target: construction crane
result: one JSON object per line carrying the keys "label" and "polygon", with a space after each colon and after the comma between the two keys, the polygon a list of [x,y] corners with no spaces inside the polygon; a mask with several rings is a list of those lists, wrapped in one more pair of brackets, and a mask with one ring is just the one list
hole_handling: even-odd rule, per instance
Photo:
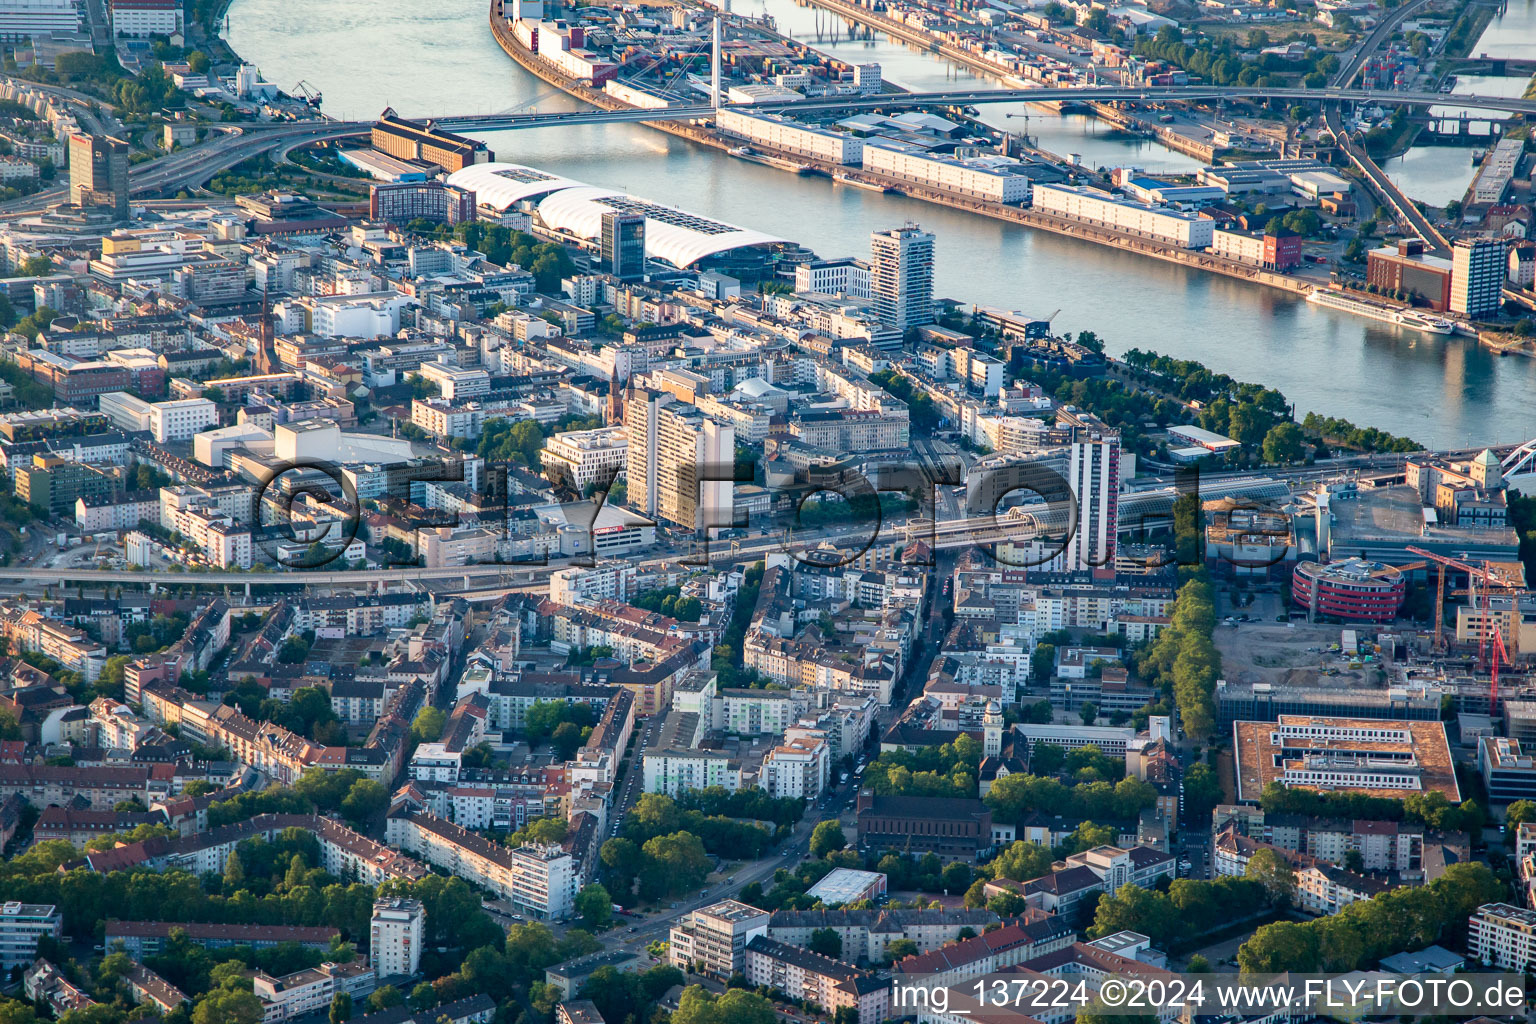
{"label": "construction crane", "polygon": [[1489,704],[1489,716],[1497,715],[1498,710],[1499,667],[1502,659],[1505,663],[1513,662],[1505,648],[1501,628],[1495,624],[1493,628],[1493,638],[1495,642],[1492,661]]}
{"label": "construction crane", "polygon": [[[1464,561],[1413,547],[1406,547],[1407,551],[1428,561],[1434,562],[1439,566],[1436,604],[1435,645],[1437,649],[1444,649],[1443,614],[1445,591],[1445,578],[1448,568],[1468,573],[1470,605],[1475,610],[1491,611],[1491,606],[1486,603],[1495,590],[1513,592],[1519,589],[1519,583],[1507,577],[1504,572],[1485,560],[1480,568]],[[1487,665],[1486,644],[1489,632],[1488,620],[1479,629],[1479,665]],[[1478,580],[1482,582],[1483,607],[1478,602]],[[1417,568],[1422,563],[1404,568]]]}

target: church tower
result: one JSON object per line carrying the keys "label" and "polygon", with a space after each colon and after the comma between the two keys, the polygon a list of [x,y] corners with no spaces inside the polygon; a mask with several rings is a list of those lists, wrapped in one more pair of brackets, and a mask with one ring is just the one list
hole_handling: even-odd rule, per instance
{"label": "church tower", "polygon": [[1004,725],[1004,716],[996,700],[988,700],[983,720],[983,758],[1001,756]]}

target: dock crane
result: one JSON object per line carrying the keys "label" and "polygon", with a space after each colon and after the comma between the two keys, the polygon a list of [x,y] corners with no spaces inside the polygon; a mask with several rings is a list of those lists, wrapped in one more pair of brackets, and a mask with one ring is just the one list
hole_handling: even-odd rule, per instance
{"label": "dock crane", "polygon": [[300,80],[294,88],[297,93],[302,96],[307,104],[314,108],[320,108],[322,101],[322,93],[305,80]]}

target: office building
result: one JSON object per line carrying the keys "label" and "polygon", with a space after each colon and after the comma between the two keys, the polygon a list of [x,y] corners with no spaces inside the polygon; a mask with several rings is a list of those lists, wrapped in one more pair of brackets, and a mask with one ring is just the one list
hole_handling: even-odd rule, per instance
{"label": "office building", "polygon": [[601,233],[600,244],[601,270],[623,280],[641,280],[645,275],[645,252],[646,218],[643,214],[614,211],[604,211],[601,216]]}
{"label": "office building", "polygon": [[416,974],[419,968],[425,917],[424,905],[418,900],[394,897],[378,899],[374,904],[370,925],[369,962],[379,977],[408,976]]}
{"label": "office building", "polygon": [[1292,606],[1306,609],[1310,616],[1326,615],[1352,622],[1392,623],[1407,593],[1404,574],[1394,567],[1358,558],[1350,558],[1342,561],[1324,564],[1312,561],[1299,561],[1292,573]]}
{"label": "office building", "polygon": [[9,900],[0,909],[0,969],[9,970],[15,967],[31,963],[36,956],[38,940],[43,935],[58,939],[62,932],[62,917],[55,906],[26,904]]}
{"label": "office building", "polygon": [[934,236],[909,223],[902,228],[876,232],[871,235],[871,289],[876,315],[882,324],[902,332],[911,327],[933,322],[933,282]]}
{"label": "office building", "polygon": [[641,392],[626,400],[627,478],[630,503],[638,510],[694,531],[731,526],[733,511],[734,428],[707,418],[693,406],[677,401],[669,393]]}
{"label": "office building", "polygon": [[155,440],[160,443],[189,441],[200,432],[218,425],[217,404],[203,397],[153,403],[149,408],[149,429]]}
{"label": "office building", "polygon": [[128,143],[111,137],[76,133],[69,137],[70,202],[81,207],[108,207],[117,219],[125,219],[129,216]]}
{"label": "office building", "polygon": [[1328,792],[1353,793],[1400,799],[1411,795],[1438,792],[1454,805],[1462,801],[1443,724],[1439,721],[1397,721],[1282,715],[1277,722],[1234,722],[1236,793],[1238,803],[1257,803],[1266,785],[1273,783]]}
{"label": "office building", "polygon": [[1450,309],[1453,271],[1452,261],[1425,253],[1425,244],[1422,239],[1400,239],[1394,246],[1382,246],[1367,253],[1367,282],[1388,293],[1401,293],[1423,299],[1431,310],[1444,311]]}
{"label": "office building", "polygon": [[685,971],[690,969],[723,980],[745,970],[747,945],[756,937],[766,935],[770,914],[755,907],[731,899],[694,911],[670,929],[669,963]]}
{"label": "office building", "polygon": [[1516,972],[1526,972],[1536,963],[1536,912],[1502,903],[1482,905],[1468,920],[1468,956],[1487,967]]}
{"label": "office building", "polygon": [[1065,542],[1066,546],[1052,559],[1055,571],[1076,572],[1098,570],[1113,571],[1118,534],[1118,504],[1120,476],[1120,441],[1117,433],[1088,440],[1076,441],[1071,446],[1067,477],[1077,515],[1076,528]]}
{"label": "office building", "polygon": [[1478,764],[1486,784],[1489,804],[1506,804],[1519,800],[1536,799],[1536,758],[1524,750],[1519,739],[1485,736],[1480,739]]}
{"label": "office building", "polygon": [[1506,240],[1500,237],[1485,236],[1456,239],[1453,247],[1450,307],[1451,312],[1473,318],[1495,315],[1502,304],[1502,288],[1507,272]]}
{"label": "office building", "polygon": [[370,219],[396,224],[405,224],[418,219],[451,226],[476,219],[477,194],[472,190],[440,181],[398,181],[370,185]]}
{"label": "office building", "polygon": [[627,439],[623,426],[607,426],[588,430],[559,432],[547,439],[541,454],[541,464],[547,478],[564,480],[583,492],[590,484],[599,484],[605,487],[618,475],[625,471],[628,448]]}

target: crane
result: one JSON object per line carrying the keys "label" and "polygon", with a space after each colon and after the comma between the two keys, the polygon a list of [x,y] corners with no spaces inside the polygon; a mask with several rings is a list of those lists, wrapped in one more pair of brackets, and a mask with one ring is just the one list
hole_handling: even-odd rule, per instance
{"label": "crane", "polygon": [[[1521,584],[1486,560],[1480,568],[1464,561],[1413,547],[1406,547],[1407,551],[1427,561],[1435,562],[1439,566],[1436,607],[1435,644],[1440,650],[1444,648],[1443,613],[1446,573],[1448,569],[1457,569],[1468,574],[1470,606],[1475,610],[1492,611],[1489,600],[1495,590],[1514,593]],[[1479,665],[1487,665],[1487,642],[1491,630],[1498,638],[1495,659],[1502,653],[1506,663],[1511,661],[1504,646],[1501,632],[1486,616],[1479,627]],[[1481,581],[1483,604],[1478,601],[1479,581]],[[1496,666],[1494,688],[1491,699],[1496,699]]]}
{"label": "crane", "polygon": [[1508,664],[1512,661],[1504,645],[1501,628],[1495,624],[1493,628],[1494,649],[1491,674],[1489,715],[1497,715],[1498,705],[1499,668],[1501,660]]}
{"label": "crane", "polygon": [[320,108],[322,101],[322,93],[305,80],[300,80],[293,89],[302,96],[307,104],[314,108]]}

